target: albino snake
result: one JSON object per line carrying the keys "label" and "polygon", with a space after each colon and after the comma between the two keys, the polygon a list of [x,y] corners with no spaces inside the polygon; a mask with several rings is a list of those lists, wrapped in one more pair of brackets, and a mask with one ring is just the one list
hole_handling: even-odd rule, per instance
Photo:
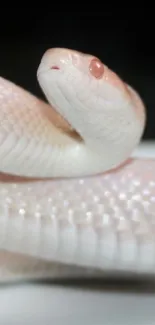
{"label": "albino snake", "polygon": [[102,275],[105,271],[116,272],[155,273],[155,161],[141,158],[129,159],[133,151],[140,141],[145,127],[145,107],[137,92],[127,85],[112,71],[95,57],[71,50],[58,48],[48,50],[43,56],[37,72],[38,81],[49,103],[44,102],[4,78],[0,78],[0,169],[1,173],[0,194],[0,280],[14,280],[18,278],[69,275],[72,266],[80,272],[79,267],[85,267],[88,271],[94,270]]}

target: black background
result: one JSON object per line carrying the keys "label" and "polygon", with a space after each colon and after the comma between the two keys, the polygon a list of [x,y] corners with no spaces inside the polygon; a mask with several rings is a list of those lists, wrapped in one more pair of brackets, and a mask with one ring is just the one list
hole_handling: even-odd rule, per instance
{"label": "black background", "polygon": [[[71,3],[66,9],[66,2],[63,2],[63,8],[61,2],[57,2],[57,10],[54,8],[55,4],[42,2],[34,4],[34,8],[26,6],[22,8],[17,7],[13,9],[1,9],[1,15],[0,28],[1,32],[0,65],[0,75],[7,78],[25,88],[41,98],[44,98],[37,81],[36,76],[36,71],[43,53],[49,48],[54,47],[66,47],[93,54],[97,56],[139,92],[146,106],[147,114],[147,123],[143,138],[147,139],[155,139],[155,52],[154,45],[155,41],[154,32],[154,19],[149,18],[151,10],[146,10],[142,3],[136,7],[131,4],[123,8],[121,4],[114,7],[112,3],[99,3],[89,2],[89,4]],[[73,12],[72,7],[76,9]]]}

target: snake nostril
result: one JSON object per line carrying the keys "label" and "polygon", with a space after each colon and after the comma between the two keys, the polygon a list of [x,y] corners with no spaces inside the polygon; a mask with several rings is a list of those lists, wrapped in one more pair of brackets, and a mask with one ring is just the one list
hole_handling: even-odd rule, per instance
{"label": "snake nostril", "polygon": [[57,66],[52,66],[51,69],[55,70],[59,70],[60,68]]}

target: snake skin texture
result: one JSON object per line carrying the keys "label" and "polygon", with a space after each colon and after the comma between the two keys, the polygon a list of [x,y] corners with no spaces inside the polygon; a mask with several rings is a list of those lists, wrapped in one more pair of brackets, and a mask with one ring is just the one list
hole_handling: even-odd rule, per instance
{"label": "snake skin texture", "polygon": [[104,175],[88,178],[72,179],[68,180],[64,179],[44,182],[43,181],[19,183],[0,183],[0,249],[11,253],[22,254],[38,259],[46,264],[51,263],[62,263],[62,265],[70,265],[104,271],[108,270],[113,272],[118,271],[154,274],[155,266],[155,177],[154,173],[155,167],[155,161],[150,159],[134,159],[117,171],[108,173]]}

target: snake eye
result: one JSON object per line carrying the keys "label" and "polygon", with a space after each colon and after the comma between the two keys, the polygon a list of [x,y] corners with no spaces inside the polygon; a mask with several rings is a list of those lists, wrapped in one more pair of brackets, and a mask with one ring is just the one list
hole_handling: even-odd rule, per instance
{"label": "snake eye", "polygon": [[102,62],[98,59],[97,58],[93,58],[90,63],[89,68],[89,70],[92,75],[93,76],[98,79],[102,78],[104,73],[104,66]]}

